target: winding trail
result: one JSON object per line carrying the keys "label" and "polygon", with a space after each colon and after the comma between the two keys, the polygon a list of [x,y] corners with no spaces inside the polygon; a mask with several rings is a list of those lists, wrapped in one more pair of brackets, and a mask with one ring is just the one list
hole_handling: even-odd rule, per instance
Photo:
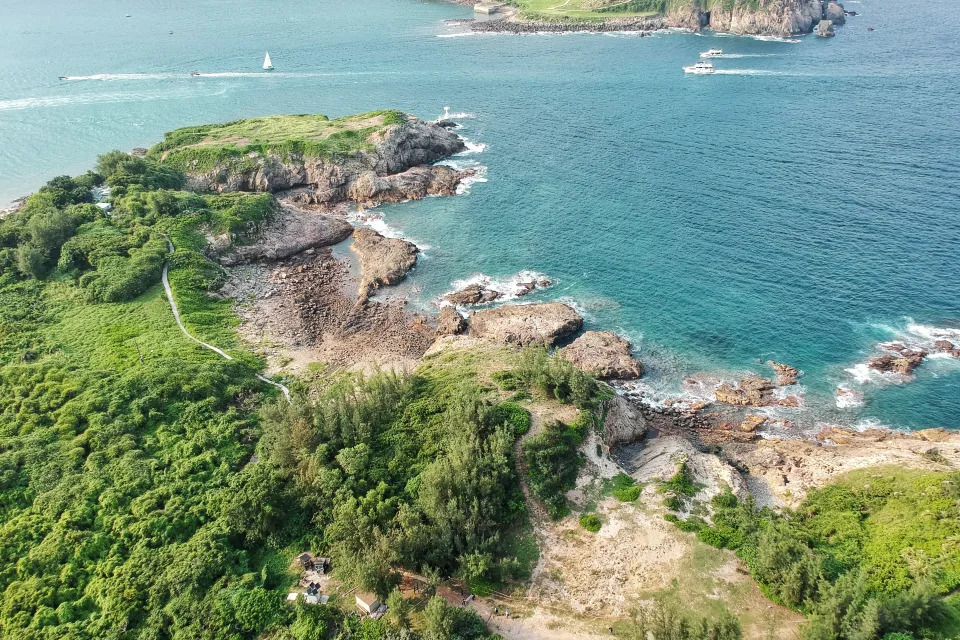
{"label": "winding trail", "polygon": [[[234,360],[231,356],[219,348],[215,346],[202,341],[189,333],[182,321],[178,308],[174,299],[168,277],[169,260],[165,260],[162,271],[162,283],[175,320],[184,335],[204,348],[211,350],[227,360]],[[292,403],[289,389],[283,385],[267,378],[257,373],[256,377],[263,382],[278,388],[284,395],[288,403]],[[169,253],[174,253],[175,248],[169,237],[166,237]]]}

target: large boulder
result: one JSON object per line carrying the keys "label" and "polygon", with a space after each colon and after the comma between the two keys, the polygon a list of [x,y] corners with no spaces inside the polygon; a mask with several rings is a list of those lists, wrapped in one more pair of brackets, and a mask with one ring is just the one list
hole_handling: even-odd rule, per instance
{"label": "large boulder", "polygon": [[827,38],[835,36],[835,34],[832,21],[824,19],[819,22],[817,29],[817,36]]}
{"label": "large boulder", "polygon": [[842,5],[834,1],[830,1],[824,6],[823,19],[831,21],[834,25],[843,25],[845,22],[845,11]]}
{"label": "large boulder", "polygon": [[523,345],[538,343],[552,345],[560,338],[575,332],[582,328],[583,320],[569,305],[553,302],[538,304],[510,305],[475,312],[471,319],[471,335],[508,344]]}
{"label": "large boulder", "polygon": [[500,297],[500,292],[486,287],[481,284],[471,284],[456,292],[445,295],[444,300],[458,306],[481,304],[494,301]]}
{"label": "large boulder", "polygon": [[603,379],[632,379],[640,377],[643,372],[642,364],[633,358],[630,343],[615,333],[608,331],[587,331],[571,344],[560,352],[561,357],[573,363],[583,370]]}
{"label": "large boulder", "polygon": [[371,229],[359,228],[354,231],[354,240],[351,248],[359,257],[363,278],[360,293],[363,298],[371,291],[383,285],[394,285],[400,282],[416,263],[418,250],[414,244],[402,239],[385,237]]}
{"label": "large boulder", "polygon": [[754,376],[743,378],[736,387],[728,383],[724,383],[717,387],[714,392],[718,402],[740,406],[767,406],[774,403],[773,391],[775,387],[770,379]]}
{"label": "large boulder", "polygon": [[634,442],[640,439],[646,434],[647,424],[641,412],[627,399],[621,396],[615,396],[605,405],[606,413],[603,430],[603,443],[608,447],[613,447]]}
{"label": "large boulder", "polygon": [[457,335],[463,333],[467,327],[467,321],[454,307],[448,306],[444,306],[440,311],[437,321],[437,336]]}

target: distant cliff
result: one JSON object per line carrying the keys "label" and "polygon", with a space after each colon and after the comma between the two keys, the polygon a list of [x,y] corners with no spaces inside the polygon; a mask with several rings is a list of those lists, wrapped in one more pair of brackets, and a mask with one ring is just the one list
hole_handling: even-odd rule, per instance
{"label": "distant cliff", "polygon": [[526,0],[512,0],[501,19],[473,22],[473,30],[480,31],[523,33],[536,32],[599,31],[647,31],[667,28],[710,29],[721,32],[755,35],[787,36],[812,32],[821,20],[826,19],[836,24],[843,24],[845,13],[842,5],[832,0],[628,0],[571,0],[547,11],[533,11]]}

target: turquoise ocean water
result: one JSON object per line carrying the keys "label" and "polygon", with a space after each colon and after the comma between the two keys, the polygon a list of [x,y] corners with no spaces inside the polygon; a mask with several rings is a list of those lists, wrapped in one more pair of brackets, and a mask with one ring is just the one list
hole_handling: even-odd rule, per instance
{"label": "turquoise ocean water", "polygon": [[[385,225],[423,246],[426,253],[404,289],[425,306],[460,280],[483,275],[507,282],[526,269],[545,274],[557,284],[535,298],[573,300],[593,327],[612,328],[630,337],[650,369],[646,390],[657,398],[698,391],[681,383],[692,374],[731,378],[747,370],[768,374],[762,363],[771,358],[801,367],[805,407],[777,411],[809,428],[826,423],[960,428],[960,360],[930,359],[903,385],[862,375],[862,365],[881,341],[897,338],[925,346],[942,334],[960,343],[960,46],[960,18],[950,0],[908,4],[897,0],[848,1],[846,7],[859,13],[829,41],[807,36],[788,42],[706,34],[475,36],[444,20],[473,17],[464,7],[412,0],[193,0],[63,1],[4,0],[0,16],[0,204],[33,190],[54,174],[85,171],[104,150],[149,145],[173,127],[266,114],[319,112],[334,116],[391,106],[435,119],[449,106],[475,151],[454,161],[484,167],[486,181],[473,184],[464,196],[382,207]],[[687,77],[679,69],[712,46],[734,55],[714,61],[721,73],[708,77]],[[861,406],[838,407],[832,394],[839,384],[864,392]],[[258,72],[265,49],[278,69],[270,75]]]}

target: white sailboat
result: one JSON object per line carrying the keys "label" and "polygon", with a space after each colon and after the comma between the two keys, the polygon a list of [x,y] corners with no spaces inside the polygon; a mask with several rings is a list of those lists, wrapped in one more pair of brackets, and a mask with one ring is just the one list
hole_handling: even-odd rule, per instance
{"label": "white sailboat", "polygon": [[274,68],[272,64],[269,52],[266,52],[263,64],[263,70],[273,70]]}

